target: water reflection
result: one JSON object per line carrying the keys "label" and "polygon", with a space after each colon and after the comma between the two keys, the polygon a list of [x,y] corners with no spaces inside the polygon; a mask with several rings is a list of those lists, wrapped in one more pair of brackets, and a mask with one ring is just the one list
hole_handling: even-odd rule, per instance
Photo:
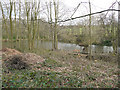
{"label": "water reflection", "polygon": [[[83,48],[85,47],[74,44],[59,42],[58,43],[58,49],[65,50],[70,50],[68,51],[75,50],[80,50],[78,51],[83,52]],[[113,52],[113,47],[111,46],[104,46],[92,45],[91,47],[92,53],[108,53]],[[37,41],[39,42],[35,41],[35,48],[39,48],[52,49],[52,41]],[[28,45],[27,43],[29,42],[26,41],[22,41],[22,47],[24,44],[25,49]],[[10,44],[7,42],[4,43],[3,41],[3,48],[5,46],[9,47]],[[18,47],[19,46],[19,42],[16,44],[17,43],[13,43],[15,47]],[[89,46],[88,49],[89,51]]]}
{"label": "water reflection", "polygon": [[[83,48],[85,47],[77,45],[76,44],[72,44],[68,43],[58,42],[58,49],[65,50],[70,50],[68,51],[75,50],[80,50],[80,52],[83,52]],[[93,45],[91,46],[92,52],[93,53],[108,53],[113,52],[113,47],[111,46],[103,46]],[[38,45],[39,43],[39,47],[40,47],[48,49],[52,49],[52,42],[50,41],[39,41]],[[88,49],[89,51],[89,46]]]}

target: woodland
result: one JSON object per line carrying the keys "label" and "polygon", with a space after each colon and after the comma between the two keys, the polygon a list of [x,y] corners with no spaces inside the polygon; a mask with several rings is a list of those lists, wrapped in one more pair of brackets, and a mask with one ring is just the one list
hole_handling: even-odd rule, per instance
{"label": "woodland", "polygon": [[[1,76],[1,80],[2,88],[119,88],[119,77],[120,43],[120,4],[117,0],[111,4],[111,6],[107,9],[95,12],[92,12],[93,8],[98,6],[93,5],[91,1],[85,2],[80,2],[77,6],[70,10],[64,3],[59,0],[51,0],[47,1],[41,0],[30,0],[32,1],[20,0],[15,1],[13,0],[8,0],[6,1],[0,1],[0,22],[1,26],[0,30],[1,36],[0,40],[0,44],[0,60],[2,63],[1,72],[2,70]],[[87,8],[87,13],[81,14],[75,17],[75,15],[80,9],[82,13],[82,4]],[[85,12],[84,8],[83,12]]]}

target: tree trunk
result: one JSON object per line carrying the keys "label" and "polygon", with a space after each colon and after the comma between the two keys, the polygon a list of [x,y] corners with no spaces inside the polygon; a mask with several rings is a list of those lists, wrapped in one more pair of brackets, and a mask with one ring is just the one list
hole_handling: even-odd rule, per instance
{"label": "tree trunk", "polygon": [[[118,12],[118,68],[120,68],[120,48],[119,50],[120,44],[120,12]],[[118,2],[118,10],[120,10],[120,2]],[[120,81],[120,76],[119,79]],[[120,85],[120,84],[119,83],[119,85]]]}
{"label": "tree trunk", "polygon": [[[120,12],[118,12],[118,68],[120,68],[120,48],[119,50],[120,44]],[[120,10],[120,2],[118,2],[118,10]],[[118,77],[118,80],[120,80],[120,74]],[[120,84],[120,82],[118,85],[119,88]]]}
{"label": "tree trunk", "polygon": [[91,38],[92,37],[91,32],[91,5],[90,0],[89,1],[89,8],[90,12],[89,19],[89,36],[90,34],[89,46],[90,47],[89,50],[89,58],[91,61],[92,58],[91,57],[92,53],[91,48],[92,43]]}
{"label": "tree trunk", "polygon": [[13,6],[13,2],[11,2],[11,0],[10,1],[10,13],[9,17],[10,21],[10,25],[11,37],[11,48],[13,47],[12,43],[13,45],[13,33],[12,20],[12,14]]}
{"label": "tree trunk", "polygon": [[30,38],[30,34],[29,21],[29,17],[30,7],[28,6],[28,2],[25,2],[26,11],[27,23],[27,28],[28,32],[27,36],[28,40],[28,49],[31,50],[31,45]]}
{"label": "tree trunk", "polygon": [[6,39],[10,40],[9,39],[9,35],[7,23],[6,24],[7,20],[5,18],[4,12],[2,6],[1,2],[0,1],[0,5],[2,13],[2,19],[3,17],[2,22],[2,26],[5,28],[6,32]]}
{"label": "tree trunk", "polygon": [[16,2],[14,2],[14,8],[15,20],[14,18],[15,22],[14,26],[15,30],[15,40],[17,45],[17,36],[16,23]]}
{"label": "tree trunk", "polygon": [[52,12],[51,1],[50,3],[50,21],[51,25],[50,23],[50,28],[52,39],[52,49],[54,49],[54,34],[52,22]]}
{"label": "tree trunk", "polygon": [[59,6],[58,8],[59,4],[59,0],[58,1],[57,5],[56,2],[53,0],[54,2],[54,6],[55,18],[54,31],[54,49],[57,50],[58,49],[58,45],[57,32],[57,26],[58,14],[58,10]]}
{"label": "tree trunk", "polygon": [[21,36],[22,38],[21,29],[21,1],[19,0],[19,48],[21,48]]}

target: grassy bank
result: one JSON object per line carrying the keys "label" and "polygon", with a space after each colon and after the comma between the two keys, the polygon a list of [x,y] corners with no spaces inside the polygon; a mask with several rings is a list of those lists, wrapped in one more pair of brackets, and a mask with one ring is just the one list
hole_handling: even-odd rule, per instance
{"label": "grassy bank", "polygon": [[[114,62],[112,62],[108,60],[101,60],[97,59],[93,60],[88,60],[85,56],[75,55],[74,56],[74,52],[60,50],[56,51],[47,50],[43,49],[36,49],[38,50],[31,51],[41,56],[45,59],[45,61],[36,65],[33,69],[29,70],[30,69],[20,70],[14,70],[10,71],[6,68],[3,68],[3,78],[2,76],[3,83],[2,81],[3,87],[9,87],[13,88],[17,87],[32,88],[54,87],[67,87],[71,88],[69,87],[92,88],[113,88],[111,87],[116,88],[118,84],[118,64]],[[26,52],[30,52],[30,51],[24,51]]]}

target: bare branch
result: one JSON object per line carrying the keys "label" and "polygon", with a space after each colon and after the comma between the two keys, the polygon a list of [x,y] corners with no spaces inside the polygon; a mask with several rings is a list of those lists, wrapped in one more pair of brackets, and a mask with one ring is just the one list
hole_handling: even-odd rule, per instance
{"label": "bare branch", "polygon": [[93,15],[101,13],[108,11],[116,11],[120,12],[120,10],[112,9],[108,9],[106,10],[105,10],[93,13],[84,15],[82,16],[72,18],[64,20],[58,21],[59,22],[64,22],[77,19],[80,18],[86,17],[90,15]]}

